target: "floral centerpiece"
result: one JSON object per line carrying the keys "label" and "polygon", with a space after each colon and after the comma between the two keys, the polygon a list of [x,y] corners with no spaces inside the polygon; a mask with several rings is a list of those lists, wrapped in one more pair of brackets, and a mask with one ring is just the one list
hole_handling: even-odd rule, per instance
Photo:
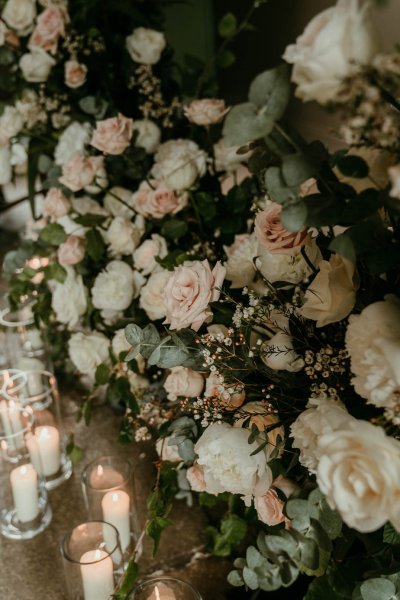
{"label": "floral centerpiece", "polygon": [[[195,495],[210,517],[208,550],[218,556],[236,556],[230,584],[268,591],[292,585],[301,573],[311,578],[305,599],[389,600],[400,594],[399,565],[400,522],[397,502],[400,492],[399,395],[398,357],[400,333],[399,265],[400,261],[399,217],[400,177],[398,137],[400,83],[399,54],[380,54],[375,37],[370,3],[342,0],[316,17],[283,56],[291,65],[295,94],[305,101],[314,100],[338,112],[346,148],[332,154],[321,142],[307,142],[287,122],[284,115],[291,95],[290,72],[286,64],[260,74],[251,84],[247,101],[228,110],[222,100],[203,98],[182,104],[175,91],[166,97],[156,71],[166,43],[160,31],[136,29],[124,39],[125,60],[133,60],[131,87],[146,98],[139,108],[145,120],[130,113],[126,104],[83,103],[97,110],[70,139],[81,144],[69,156],[61,151],[70,123],[51,151],[37,157],[47,188],[39,237],[8,257],[6,267],[13,274],[11,300],[16,304],[24,294],[38,299],[33,312],[68,349],[67,367],[82,376],[90,389],[81,411],[88,420],[94,395],[103,389],[110,404],[122,413],[121,442],[154,438],[160,458],[156,483],[148,505],[147,532],[157,544],[174,497],[192,502]],[[32,254],[50,258],[42,283],[32,282],[37,272],[24,263]],[[231,14],[219,28],[228,38],[240,28]]]}

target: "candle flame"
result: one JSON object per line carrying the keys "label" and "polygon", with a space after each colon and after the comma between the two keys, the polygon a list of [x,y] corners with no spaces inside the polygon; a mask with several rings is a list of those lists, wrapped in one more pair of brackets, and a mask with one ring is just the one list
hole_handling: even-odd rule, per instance
{"label": "candle flame", "polygon": [[158,586],[156,586],[155,591],[156,600],[161,600],[160,594]]}
{"label": "candle flame", "polygon": [[24,465],[20,467],[20,471],[21,475],[26,475],[28,471],[27,466]]}
{"label": "candle flame", "polygon": [[100,560],[102,556],[102,551],[98,549],[97,549],[94,556],[96,561]]}
{"label": "candle flame", "polygon": [[41,439],[47,439],[50,437],[50,433],[47,427],[42,427],[39,433],[40,440]]}
{"label": "candle flame", "polygon": [[112,501],[116,503],[117,502],[119,501],[119,496],[118,492],[114,492],[112,495]]}
{"label": "candle flame", "polygon": [[103,475],[104,470],[102,465],[98,465],[97,469],[97,473],[98,477],[102,477]]}

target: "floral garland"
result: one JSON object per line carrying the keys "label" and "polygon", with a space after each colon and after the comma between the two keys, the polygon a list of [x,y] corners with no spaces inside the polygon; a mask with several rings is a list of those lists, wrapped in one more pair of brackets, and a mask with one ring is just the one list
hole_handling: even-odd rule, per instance
{"label": "floral garland", "polygon": [[[144,120],[123,109],[128,105],[86,93],[77,103],[86,115],[82,123],[71,109],[50,151],[39,148],[36,162],[46,186],[42,221],[18,251],[8,256],[5,266],[11,276],[11,300],[16,306],[23,295],[37,299],[33,312],[70,356],[65,368],[82,376],[90,389],[81,411],[87,420],[94,395],[104,388],[109,404],[122,413],[121,442],[155,439],[160,458],[157,481],[149,501],[147,532],[158,543],[174,497],[192,502],[195,494],[210,517],[208,550],[218,556],[236,556],[230,584],[269,591],[289,586],[302,574],[312,577],[305,599],[390,600],[400,593],[398,545],[400,522],[397,500],[400,494],[399,377],[397,368],[400,334],[399,264],[400,178],[398,135],[400,76],[398,53],[378,54],[370,3],[342,0],[316,17],[283,56],[293,66],[292,77],[298,97],[333,107],[342,117],[341,131],[350,148],[331,154],[321,142],[306,143],[283,118],[292,92],[286,64],[260,74],[250,86],[248,101],[228,110],[223,101],[207,98],[182,105],[174,84],[164,90],[158,73],[166,48],[165,37],[157,30],[140,27],[126,34],[120,45],[133,72],[127,79]],[[68,40],[68,47],[81,47],[65,35],[67,20],[63,7],[52,5],[20,25],[19,36],[29,35],[30,54],[46,52],[48,67],[60,39]],[[17,101],[0,116],[0,133],[14,145],[29,121]],[[79,60],[64,81],[85,84],[91,74]],[[57,33],[49,42],[43,14],[58,15]],[[32,256],[46,257],[50,264],[38,268],[44,279],[37,283],[38,271],[25,263]],[[232,14],[219,27],[228,39],[239,28]],[[6,25],[16,27],[8,15],[16,0],[8,0],[2,14]],[[23,55],[19,64],[26,80],[30,62]]]}

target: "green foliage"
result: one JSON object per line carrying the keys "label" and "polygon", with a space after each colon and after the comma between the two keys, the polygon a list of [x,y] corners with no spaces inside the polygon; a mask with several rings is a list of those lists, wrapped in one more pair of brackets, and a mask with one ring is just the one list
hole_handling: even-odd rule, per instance
{"label": "green foliage", "polygon": [[108,383],[110,376],[111,372],[109,366],[103,363],[99,365],[98,365],[95,372],[95,381],[97,385],[104,385]]}
{"label": "green foliage", "polygon": [[383,578],[374,578],[366,581],[361,584],[360,589],[361,596],[363,600],[395,600],[396,596],[396,588],[394,584],[387,579]]}
{"label": "green foliage", "polygon": [[210,539],[209,544],[209,551],[216,556],[225,557],[229,556],[235,548],[242,542],[246,535],[248,528],[246,520],[235,514],[229,514],[222,519],[221,522],[220,529],[213,527],[207,527],[207,533]]}
{"label": "green foliage", "polygon": [[234,36],[237,30],[237,20],[236,16],[232,13],[226,13],[221,19],[218,25],[218,31],[219,35],[223,38],[229,38]]}
{"label": "green foliage", "polygon": [[44,275],[46,280],[54,280],[59,282],[63,284],[67,276],[67,271],[63,266],[56,262],[55,262],[43,268]]}
{"label": "green foliage", "polygon": [[192,419],[186,416],[183,416],[173,421],[170,425],[167,431],[170,437],[168,444],[172,446],[176,446],[180,457],[186,462],[193,462],[195,457],[194,446],[194,442],[198,436],[198,428],[196,422]]}
{"label": "green foliage", "polygon": [[73,434],[70,434],[68,442],[66,448],[67,453],[69,456],[74,466],[78,464],[82,459],[84,454],[82,448],[81,448],[75,444]]}
{"label": "green foliage", "polygon": [[400,545],[400,533],[394,529],[394,527],[390,524],[392,523],[386,523],[384,527],[383,534],[383,541],[388,544],[395,545]]}
{"label": "green foliage", "polygon": [[179,239],[183,237],[188,231],[188,227],[185,222],[178,219],[173,218],[164,222],[161,228],[161,234],[169,239]]}
{"label": "green foliage", "polygon": [[55,223],[52,223],[45,226],[40,232],[39,237],[40,241],[50,245],[57,246],[63,243],[67,239],[67,235],[63,227],[59,224]]}
{"label": "green foliage", "polygon": [[33,252],[33,242],[29,241],[23,241],[17,250],[12,250],[7,253],[4,258],[2,269],[4,274],[8,277],[12,276],[15,272],[24,267],[27,260],[32,256]]}
{"label": "green foliage", "polygon": [[173,523],[167,518],[172,506],[173,500],[178,490],[176,479],[176,471],[170,463],[162,462],[159,466],[158,478],[156,484],[147,501],[148,515],[148,519],[146,527],[146,532],[153,541],[153,556],[157,551],[161,535],[164,529]]}
{"label": "green foliage", "polygon": [[130,387],[129,381],[126,377],[120,376],[122,377],[113,377],[109,382],[106,394],[106,398],[111,407],[117,412],[124,413],[127,408],[134,414],[139,414],[140,410]]}
{"label": "green foliage", "polygon": [[111,597],[115,600],[125,600],[130,592],[139,575],[139,570],[134,558],[129,561],[129,562],[121,583],[119,584],[117,592]]}

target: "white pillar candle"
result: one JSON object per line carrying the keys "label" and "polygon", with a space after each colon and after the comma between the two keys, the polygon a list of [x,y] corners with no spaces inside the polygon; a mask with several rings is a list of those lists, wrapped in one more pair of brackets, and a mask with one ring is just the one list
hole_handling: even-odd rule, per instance
{"label": "white pillar candle", "polygon": [[176,597],[172,590],[169,587],[162,583],[158,583],[155,588],[154,590],[149,598],[149,600],[176,600]]}
{"label": "white pillar candle", "polygon": [[[6,401],[2,401],[0,404],[0,413],[4,434],[8,437],[13,435],[13,432],[9,415],[8,405]],[[14,439],[7,439],[7,448],[11,450],[15,449]]]}
{"label": "white pillar candle", "polygon": [[112,467],[108,465],[99,465],[90,473],[90,484],[92,488],[97,489],[108,489],[120,486],[124,480],[122,474],[117,471]]}
{"label": "white pillar candle", "polygon": [[[8,445],[10,449],[22,448],[23,444],[23,425],[21,419],[21,413],[20,406],[13,401],[9,401],[9,403],[3,401],[1,404],[1,415],[6,435],[13,435],[12,439],[8,439]],[[20,433],[19,435],[14,435]]]}
{"label": "white pillar candle", "polygon": [[[130,499],[128,494],[125,491],[120,490],[107,492],[103,497],[102,504],[103,520],[113,525],[118,530],[122,552],[124,552],[128,547],[130,543]],[[104,535],[107,549],[110,551],[115,547],[115,539],[108,540],[106,535]],[[106,534],[106,529],[103,533]]]}
{"label": "white pillar candle", "polygon": [[29,327],[26,331],[26,341],[30,343],[32,349],[34,350],[38,350],[42,348],[43,346],[43,342],[40,331],[38,329],[34,328],[29,329]]}
{"label": "white pillar candle", "polygon": [[28,371],[27,376],[27,383],[23,391],[28,396],[35,396],[43,393],[44,390],[43,385],[42,377],[39,371],[45,370],[45,366],[43,362],[38,359],[26,357],[21,357],[17,362],[17,368],[23,371]]}
{"label": "white pillar candle", "polygon": [[32,464],[28,463],[12,470],[10,474],[10,479],[14,504],[18,520],[22,523],[26,523],[35,519],[39,513],[39,500],[38,493],[37,474]]}
{"label": "white pillar candle", "polygon": [[60,437],[58,429],[52,426],[40,426],[35,428],[35,433],[31,439],[27,440],[27,445],[31,460],[37,471],[41,475],[48,477],[54,475],[59,471],[61,458],[60,453]]}
{"label": "white pillar candle", "polygon": [[114,589],[113,570],[113,564],[111,559],[105,551],[97,550],[89,551],[83,554],[80,559],[80,563],[90,563],[88,564],[81,564],[80,568],[83,586],[84,596],[84,600],[108,600],[113,593]]}

